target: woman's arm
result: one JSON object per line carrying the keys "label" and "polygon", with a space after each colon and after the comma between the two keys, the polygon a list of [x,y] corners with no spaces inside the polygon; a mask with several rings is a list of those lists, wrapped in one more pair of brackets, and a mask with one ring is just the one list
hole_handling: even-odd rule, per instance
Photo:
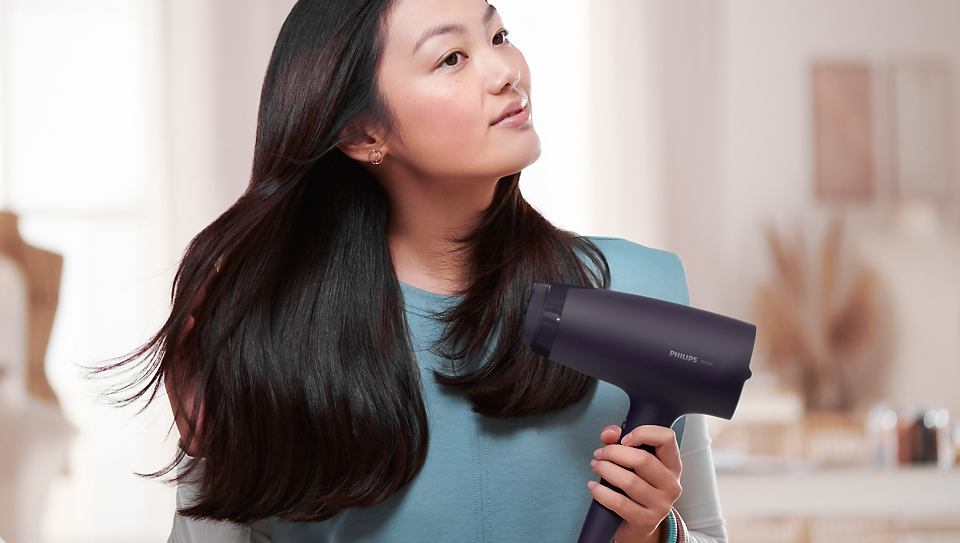
{"label": "woman's arm", "polygon": [[674,506],[681,516],[677,523],[682,522],[687,531],[687,543],[727,543],[728,537],[725,522],[721,511],[714,464],[710,445],[711,441],[707,427],[706,414],[687,414],[680,445],[680,454],[682,465],[680,480],[683,491]]}

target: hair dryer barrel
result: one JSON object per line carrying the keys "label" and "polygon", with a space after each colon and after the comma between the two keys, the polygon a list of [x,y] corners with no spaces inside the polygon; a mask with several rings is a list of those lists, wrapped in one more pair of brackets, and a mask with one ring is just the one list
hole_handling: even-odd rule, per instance
{"label": "hair dryer barrel", "polygon": [[728,419],[732,418],[745,382],[751,375],[749,367],[757,328],[749,323],[686,305],[634,294],[577,285],[534,283],[530,290],[521,341],[549,359],[620,387],[632,398],[682,407],[684,413],[703,413]]}

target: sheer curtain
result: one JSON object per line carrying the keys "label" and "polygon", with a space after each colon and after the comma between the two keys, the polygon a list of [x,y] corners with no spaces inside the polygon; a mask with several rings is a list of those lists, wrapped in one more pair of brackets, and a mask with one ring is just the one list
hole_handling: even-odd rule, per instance
{"label": "sheer curtain", "polygon": [[167,231],[171,201],[162,184],[163,147],[159,135],[159,108],[157,19],[151,2],[42,0],[5,0],[0,6],[2,164],[0,206],[18,214],[22,238],[30,244],[64,255],[60,300],[46,356],[47,375],[60,400],[64,414],[79,431],[71,445],[67,469],[52,486],[42,522],[43,541],[155,541],[166,530],[173,497],[171,489],[139,479],[132,473],[151,471],[174,449],[175,440],[163,441],[169,415],[159,408],[133,418],[134,409],[118,410],[98,400],[96,392],[108,383],[86,381],[77,365],[89,365],[127,352],[145,339],[162,320],[171,271],[171,241]]}
{"label": "sheer curtain", "polygon": [[[245,183],[253,139],[257,97],[272,42],[290,2],[208,2],[145,0],[3,0],[0,4],[0,207],[18,213],[22,237],[30,244],[62,254],[65,261],[58,309],[46,358],[47,375],[62,404],[65,416],[80,430],[70,449],[68,468],[51,489],[42,524],[43,541],[106,542],[160,541],[169,533],[175,500],[173,488],[134,475],[155,470],[173,456],[176,432],[166,435],[172,419],[164,397],[143,413],[133,416],[142,403],[122,410],[108,405],[97,396],[111,381],[85,379],[78,365],[89,365],[126,354],[151,336],[167,315],[170,287],[180,254],[191,237],[235,199]],[[228,108],[242,113],[225,124]]]}

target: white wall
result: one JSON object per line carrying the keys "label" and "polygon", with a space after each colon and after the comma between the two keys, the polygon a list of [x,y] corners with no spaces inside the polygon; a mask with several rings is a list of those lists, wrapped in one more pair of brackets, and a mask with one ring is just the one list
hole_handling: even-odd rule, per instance
{"label": "white wall", "polygon": [[[960,69],[960,3],[953,0],[844,0],[807,0],[800,2],[781,0],[732,0],[727,2],[723,21],[725,73],[722,131],[728,235],[724,244],[730,265],[725,276],[726,288],[715,280],[707,288],[728,294],[724,307],[742,314],[748,299],[747,287],[768,274],[766,253],[757,229],[758,220],[772,219],[784,225],[793,220],[814,221],[807,231],[817,231],[817,221],[827,210],[814,202],[811,182],[812,146],[808,63],[815,58],[860,58],[879,65],[889,61],[934,56],[946,59],[955,81],[952,90],[954,135],[960,125],[960,87],[955,82]],[[960,310],[955,287],[960,278],[948,285],[939,268],[917,268],[912,288],[941,293],[939,299],[932,299],[927,309],[917,308],[906,317],[914,322],[925,321],[926,327],[900,328],[901,342],[936,343],[943,347],[935,353],[902,350],[895,353],[897,368],[890,383],[890,395],[898,400],[929,401],[947,406],[955,416],[960,415],[960,397],[955,392],[960,382],[960,341],[953,326]],[[873,208],[853,209],[852,238],[873,235],[880,227]],[[954,138],[952,182],[956,186],[960,169],[960,139]],[[906,371],[915,377],[909,381],[896,378]],[[946,313],[951,320],[929,319]],[[954,338],[952,344],[943,341],[944,335]]]}
{"label": "white wall", "polygon": [[587,0],[562,0],[551,2],[548,7],[541,3],[521,0],[489,0],[498,10],[513,44],[522,51],[530,68],[531,101],[534,105],[534,127],[541,141],[541,157],[522,171],[521,189],[526,199],[549,220],[559,227],[587,235],[601,235],[596,227],[597,215],[594,186],[597,178],[591,167],[592,160],[590,124],[592,84],[586,76],[591,62],[590,48],[585,38],[590,33]]}
{"label": "white wall", "polygon": [[[960,3],[952,0],[922,0],[906,2],[895,0],[807,0],[803,2],[759,0],[728,1],[724,19],[725,99],[723,103],[723,138],[725,145],[725,176],[728,180],[727,209],[731,230],[726,246],[735,263],[755,262],[762,253],[755,226],[758,218],[813,216],[821,211],[813,200],[811,186],[812,147],[808,63],[815,58],[861,58],[875,63],[933,55],[946,58],[954,75],[960,68]],[[953,84],[954,131],[960,124],[960,86]],[[954,152],[953,184],[959,182],[955,174],[960,171],[960,152]],[[767,272],[750,266],[743,271]]]}
{"label": "white wall", "polygon": [[610,0],[591,3],[590,67],[593,162],[591,168],[596,201],[597,229],[605,234],[625,237],[639,243],[676,252],[685,264],[692,304],[708,309],[730,310],[720,274],[725,274],[731,260],[724,251],[728,214],[724,206],[725,180],[722,169],[721,111],[723,67],[722,41],[724,1],[705,0],[656,1]]}
{"label": "white wall", "polygon": [[594,193],[596,234],[623,237],[647,246],[670,249],[665,222],[663,168],[663,139],[661,134],[659,107],[663,88],[652,83],[662,63],[659,53],[660,28],[656,23],[660,5],[654,2],[637,2],[633,0],[608,0],[601,2],[591,2],[589,11],[590,33],[578,42],[591,51],[589,69],[579,73],[570,70],[570,78],[583,78],[589,81],[590,148],[592,157],[588,182]]}
{"label": "white wall", "polygon": [[[692,305],[753,322],[752,290],[773,271],[760,226],[769,220],[784,234],[799,226],[812,246],[819,240],[828,214],[835,211],[847,215],[851,245],[886,228],[890,201],[881,195],[875,205],[827,206],[814,200],[812,172],[812,125],[809,66],[814,59],[861,59],[882,68],[892,62],[929,57],[945,59],[950,69],[953,165],[949,182],[960,185],[960,32],[960,3],[953,0],[803,0],[608,0],[591,3],[591,107],[594,156],[593,171],[598,230],[677,252],[685,263]],[[903,320],[948,313],[949,321],[930,321],[931,336],[915,338],[916,330],[897,329],[897,333],[913,342],[943,345],[935,357],[907,346],[892,354],[901,365],[921,364],[925,378],[914,378],[905,386],[900,367],[892,372],[892,398],[938,401],[960,415],[960,397],[948,392],[960,386],[960,341],[952,325],[960,312],[960,300],[952,300],[953,285],[944,284],[944,268],[917,277],[915,283],[942,293],[939,303],[956,305],[907,309]],[[888,156],[890,134],[877,118],[878,184],[892,183],[892,158]],[[956,232],[960,223],[960,200],[948,205],[943,221]]]}
{"label": "white wall", "polygon": [[[772,272],[760,225],[769,220],[785,233],[800,225],[810,245],[816,243],[830,211],[844,212],[850,221],[849,238],[853,243],[884,229],[888,202],[882,198],[875,206],[826,206],[815,202],[812,186],[812,127],[809,64],[813,59],[862,59],[880,66],[891,61],[932,57],[945,58],[951,72],[953,185],[960,183],[960,87],[955,76],[960,70],[960,2],[949,0],[843,0],[650,0],[640,3],[612,1],[593,3],[595,60],[594,91],[614,98],[600,110],[597,134],[606,136],[596,167],[609,169],[598,202],[610,220],[605,225],[677,252],[685,262],[693,305],[752,321],[750,306],[754,286]],[[899,352],[894,356],[927,376],[900,390],[894,377],[892,397],[940,402],[960,414],[960,401],[951,393],[960,383],[960,339],[934,357]],[[916,278],[916,284],[952,295],[939,269]],[[942,336],[953,332],[952,321],[930,322],[931,342],[944,345]],[[879,182],[890,183],[891,166],[881,146],[878,167]],[[943,219],[956,231],[960,202],[954,202]],[[639,186],[648,192],[650,202],[626,196]],[[930,307],[909,319],[944,313],[942,307]],[[635,164],[644,174],[627,173],[628,164]],[[616,62],[600,60],[616,51]],[[624,162],[604,164],[615,156]]]}
{"label": "white wall", "polygon": [[280,28],[294,1],[217,0],[200,2],[189,0],[170,0],[159,3],[157,16],[163,21],[165,100],[166,144],[169,154],[169,189],[175,221],[172,225],[171,251],[179,256],[191,238],[233,204],[247,186],[251,170],[260,91],[272,48]]}

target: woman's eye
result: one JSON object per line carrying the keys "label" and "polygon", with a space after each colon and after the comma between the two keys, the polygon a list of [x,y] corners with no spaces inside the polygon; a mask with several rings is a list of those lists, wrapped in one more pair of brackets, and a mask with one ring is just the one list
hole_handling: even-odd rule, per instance
{"label": "woman's eye", "polygon": [[[455,51],[443,59],[442,64],[438,67],[453,67],[458,64],[449,64],[447,61],[451,59],[455,59],[459,55],[464,54],[460,51]],[[496,46],[506,42],[506,38],[509,34],[509,31],[505,29],[501,29],[494,37],[501,36],[503,37],[500,43],[496,43]]]}
{"label": "woman's eye", "polygon": [[448,64],[447,61],[452,58],[456,58],[458,54],[462,54],[461,52],[457,51],[446,57],[440,67],[445,66],[449,66],[451,67],[456,65],[454,64]]}

